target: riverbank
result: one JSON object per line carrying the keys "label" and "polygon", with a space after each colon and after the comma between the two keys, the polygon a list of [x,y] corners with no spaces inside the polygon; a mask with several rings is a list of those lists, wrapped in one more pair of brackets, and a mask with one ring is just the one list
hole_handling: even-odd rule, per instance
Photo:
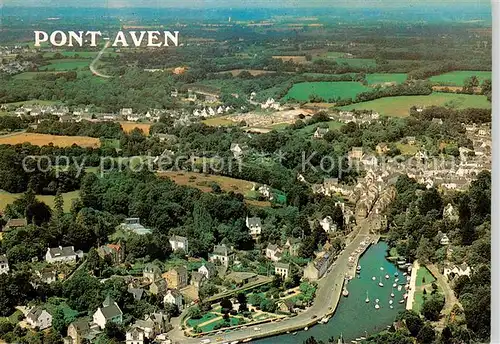
{"label": "riverbank", "polygon": [[413,308],[413,304],[415,296],[416,285],[417,273],[420,266],[417,260],[413,263],[409,286],[410,285],[407,299],[406,308],[407,310],[411,310]]}

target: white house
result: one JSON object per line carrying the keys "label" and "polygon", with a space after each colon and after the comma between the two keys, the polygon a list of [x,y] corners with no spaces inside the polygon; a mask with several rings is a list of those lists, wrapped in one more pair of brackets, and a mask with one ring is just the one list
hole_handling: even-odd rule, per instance
{"label": "white house", "polygon": [[464,263],[459,266],[451,265],[446,266],[444,269],[443,275],[449,279],[447,280],[450,280],[452,275],[450,274],[453,274],[453,276],[470,276],[471,272],[471,270],[469,266],[465,263]]}
{"label": "white house", "polygon": [[172,304],[177,305],[178,309],[181,310],[182,310],[182,296],[178,291],[174,290],[168,290],[166,295],[165,295],[163,300],[164,304]]}
{"label": "white house", "polygon": [[26,322],[33,328],[38,328],[39,330],[43,330],[48,328],[52,326],[52,316],[46,310],[41,308],[42,307],[35,307],[30,310],[26,316]]}
{"label": "white house", "polygon": [[271,244],[269,243],[267,247],[266,248],[266,258],[267,258],[274,262],[281,260],[282,254],[282,250],[277,246],[279,245]]}
{"label": "white house", "polygon": [[277,262],[276,264],[275,262],[275,274],[278,275],[279,275],[284,279],[288,278],[290,269],[290,265],[289,264],[281,263]]}
{"label": "white house", "polygon": [[450,243],[450,241],[447,235],[445,234],[443,234],[440,240],[440,244],[443,245],[449,245]]}
{"label": "white house", "polygon": [[130,330],[126,332],[126,344],[144,344],[145,338],[145,334],[143,330],[139,328],[135,327]]}
{"label": "white house", "polygon": [[263,185],[258,188],[259,193],[264,197],[268,199],[272,199],[271,187],[270,189],[270,187],[266,185]]}
{"label": "white house", "polygon": [[188,253],[188,241],[186,237],[184,237],[176,235],[172,235],[172,237],[170,237],[169,242],[171,246],[173,251],[182,250],[184,250],[184,252]]}
{"label": "white house", "polygon": [[4,255],[0,255],[0,274],[8,273],[10,269],[9,266],[7,258],[5,254]]}
{"label": "white house", "polygon": [[249,230],[250,230],[250,234],[254,240],[258,238],[261,235],[262,227],[261,219],[259,217],[255,217],[249,218],[247,215],[246,220],[246,225]]}
{"label": "white house", "polygon": [[118,324],[121,324],[123,320],[123,313],[116,302],[115,302],[108,296],[103,303],[103,307],[99,307],[93,315],[93,323],[97,324],[103,330],[108,322],[114,322]]}
{"label": "white house", "polygon": [[213,277],[217,274],[216,269],[213,263],[209,262],[205,262],[197,271],[205,275],[206,278],[209,279]]}
{"label": "white house", "polygon": [[214,248],[213,252],[209,254],[209,261],[216,264],[219,263],[227,267],[231,264],[234,259],[234,255],[233,251],[224,244],[220,244],[222,245],[215,245]]}
{"label": "white house", "polygon": [[83,257],[83,253],[81,251],[75,252],[74,248],[73,246],[63,247],[60,246],[55,248],[48,248],[46,253],[45,258],[48,263],[65,262],[67,263],[72,262],[76,262],[78,257]]}
{"label": "white house", "polygon": [[331,216],[326,216],[326,217],[319,221],[319,223],[323,229],[324,231],[328,233],[333,232],[336,230],[336,224],[333,223],[333,218],[332,220]]}

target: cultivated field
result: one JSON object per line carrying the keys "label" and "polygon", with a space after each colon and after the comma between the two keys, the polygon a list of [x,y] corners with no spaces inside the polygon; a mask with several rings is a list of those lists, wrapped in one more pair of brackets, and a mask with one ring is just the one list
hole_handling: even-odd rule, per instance
{"label": "cultivated field", "polygon": [[351,66],[358,67],[375,67],[376,63],[374,59],[353,58],[337,58],[335,61],[340,64],[346,63],[347,64]]}
{"label": "cultivated field", "polygon": [[306,57],[305,56],[291,55],[289,56],[272,56],[272,58],[281,60],[284,62],[290,61],[297,64],[302,64],[307,63]]}
{"label": "cultivated field", "polygon": [[55,146],[62,147],[66,147],[71,146],[75,144],[82,147],[92,147],[96,148],[100,146],[100,140],[96,138],[81,136],[60,136],[44,134],[32,133],[26,133],[18,133],[0,136],[0,144],[8,144],[13,145],[20,144],[28,142],[34,145],[41,146],[48,145],[51,143]]}
{"label": "cultivated field", "polygon": [[39,70],[45,70],[66,71],[78,69],[84,69],[88,68],[90,63],[88,59],[58,59],[54,60],[49,60],[50,64],[46,66],[39,67]]}
{"label": "cultivated field", "polygon": [[[185,171],[165,171],[158,174],[162,177],[168,177],[177,184],[184,185],[196,188],[204,192],[208,192],[212,191],[211,183],[216,183],[226,192],[234,191],[233,192],[242,194],[246,197],[251,194],[254,183],[244,180],[237,179],[229,177]],[[270,202],[261,202],[253,200],[248,200],[248,203],[260,206],[270,206]]]}
{"label": "cultivated field", "polygon": [[383,98],[371,101],[354,104],[347,106],[341,108],[347,110],[357,109],[360,110],[372,110],[378,112],[383,115],[401,117],[409,116],[409,109],[413,106],[419,106],[424,107],[433,106],[447,106],[455,108],[491,108],[491,103],[487,101],[486,96],[478,95],[470,95],[446,93],[432,93],[431,95],[425,96],[403,96]]}
{"label": "cultivated field", "polygon": [[146,135],[149,135],[149,132],[151,125],[150,123],[144,123],[126,122],[120,122],[120,124],[124,132],[129,133],[135,128],[141,129]]}
{"label": "cultivated field", "polygon": [[477,76],[481,84],[484,79],[492,79],[492,73],[488,71],[455,71],[431,77],[429,80],[433,82],[441,85],[458,86],[463,86],[464,80],[469,77],[473,76]]}
{"label": "cultivated field", "polygon": [[299,100],[308,100],[310,95],[315,95],[320,97],[327,101],[332,98],[339,98],[343,99],[350,98],[355,98],[357,94],[371,90],[371,88],[365,86],[358,82],[306,82],[302,83],[294,84],[285,97],[285,99],[293,98]]}
{"label": "cultivated field", "polygon": [[[9,204],[12,204],[15,200],[23,195],[22,193],[11,193],[1,190],[0,191],[0,209],[5,211],[5,207]],[[79,194],[79,191],[74,191],[72,192],[64,193],[62,194],[64,202],[64,208],[63,206],[65,212],[69,212],[71,207],[72,201],[78,198]],[[52,208],[54,207],[54,196],[50,195],[36,195],[37,199],[45,203]]]}
{"label": "cultivated field", "polygon": [[375,73],[373,74],[367,74],[366,77],[368,84],[372,85],[379,84],[390,83],[394,82],[399,84],[404,82],[407,78],[407,74],[403,73]]}

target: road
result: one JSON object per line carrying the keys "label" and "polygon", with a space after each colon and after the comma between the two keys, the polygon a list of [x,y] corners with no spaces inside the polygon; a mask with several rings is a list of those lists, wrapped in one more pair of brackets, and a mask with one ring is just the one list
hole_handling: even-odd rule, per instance
{"label": "road", "polygon": [[[213,343],[218,336],[223,338],[222,342],[240,341],[252,337],[282,333],[294,328],[302,328],[308,325],[312,320],[312,316],[316,316],[315,320],[319,320],[327,314],[332,313],[337,304],[341,294],[344,277],[349,270],[348,264],[350,255],[360,246],[361,242],[368,238],[373,220],[371,217],[367,219],[359,219],[354,238],[339,255],[327,274],[318,282],[318,287],[313,305],[309,308],[295,317],[279,322],[273,322],[259,325],[260,331],[255,332],[253,327],[209,337]],[[168,334],[170,339],[175,343],[190,344],[199,343],[204,338],[189,338],[185,337],[179,327],[179,317],[171,323],[175,328]]]}
{"label": "road", "polygon": [[96,68],[95,65],[99,60],[105,51],[111,44],[110,40],[109,42],[108,40],[105,45],[101,51],[100,51],[96,57],[91,63],[89,67],[92,73],[100,77],[107,78],[111,78],[111,76],[100,73]]}

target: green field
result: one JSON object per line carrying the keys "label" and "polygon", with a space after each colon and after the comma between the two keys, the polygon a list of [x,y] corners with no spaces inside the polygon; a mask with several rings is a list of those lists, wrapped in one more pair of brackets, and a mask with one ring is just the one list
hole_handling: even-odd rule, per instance
{"label": "green field", "polygon": [[382,115],[404,117],[409,115],[409,109],[413,106],[421,106],[425,107],[432,106],[446,106],[454,108],[491,108],[491,103],[487,100],[486,96],[480,95],[471,95],[444,93],[435,92],[427,96],[402,96],[382,98],[371,101],[359,103],[341,107],[344,110],[350,110],[354,109],[361,110],[372,110],[378,112]]}
{"label": "green field", "polygon": [[[0,209],[4,210],[7,205],[13,203],[16,199],[21,197],[22,193],[15,194],[0,190]],[[72,200],[77,199],[79,195],[79,191],[72,191],[74,192],[63,193],[64,207],[64,212],[69,212],[71,208]],[[43,202],[53,209],[54,206],[54,196],[50,195],[36,195],[37,199]]]}
{"label": "green field", "polygon": [[89,67],[90,61],[87,59],[58,59],[54,60],[49,60],[50,64],[46,66],[39,67],[39,70],[45,70],[66,71],[78,69],[85,69]]}
{"label": "green field", "polygon": [[464,80],[469,77],[473,76],[477,76],[482,84],[483,79],[491,79],[493,74],[489,71],[455,71],[431,77],[429,80],[440,85],[449,86],[463,86]]}
{"label": "green field", "polygon": [[285,99],[293,98],[298,100],[307,101],[310,95],[315,95],[320,97],[327,101],[332,98],[339,98],[343,99],[350,98],[355,98],[357,94],[371,90],[372,89],[357,82],[305,82],[303,83],[294,84],[285,97]]}
{"label": "green field", "polygon": [[407,74],[403,73],[375,73],[373,74],[368,74],[366,75],[366,79],[369,85],[379,84],[389,82],[395,82],[399,84],[404,82],[407,78]]}
{"label": "green field", "polygon": [[316,131],[316,128],[320,126],[323,127],[324,124],[327,123],[330,130],[334,130],[338,129],[344,125],[345,124],[340,122],[334,121],[328,121],[330,122],[317,123],[310,125],[307,126],[299,130],[302,134],[311,135]]}
{"label": "green field", "polygon": [[351,66],[358,67],[375,67],[376,65],[375,59],[352,58],[351,58],[338,58],[334,60],[339,64],[341,64],[345,63]]}

